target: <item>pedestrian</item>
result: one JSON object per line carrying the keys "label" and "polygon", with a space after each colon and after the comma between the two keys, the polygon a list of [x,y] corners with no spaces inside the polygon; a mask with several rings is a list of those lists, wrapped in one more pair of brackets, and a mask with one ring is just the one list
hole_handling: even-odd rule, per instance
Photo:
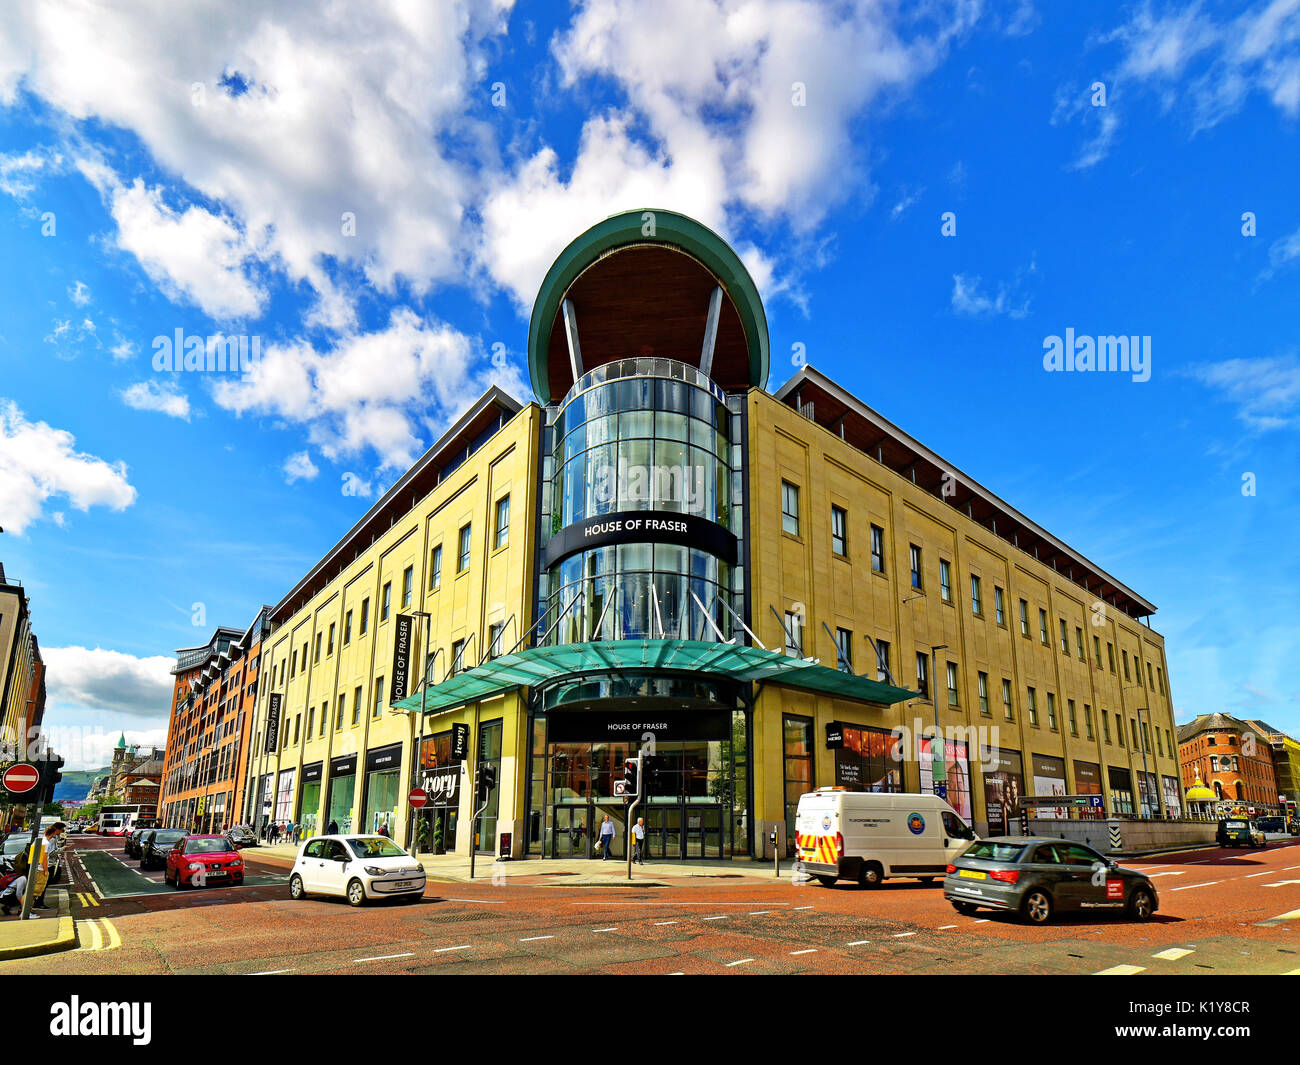
{"label": "pedestrian", "polygon": [[633,842],[633,862],[644,865],[644,844],[646,831],[643,818],[638,817],[636,822],[631,831]]}
{"label": "pedestrian", "polygon": [[331,835],[335,835],[339,834],[339,828],[336,820],[331,819],[327,827],[327,834]]}
{"label": "pedestrian", "polygon": [[388,825],[386,821],[380,824],[377,834],[384,837],[390,837]]}
{"label": "pedestrian", "polygon": [[57,875],[62,859],[65,843],[66,824],[60,821],[53,824],[46,829],[44,835],[45,855],[43,864],[47,873],[45,887],[40,888],[36,902],[41,908],[45,908],[45,891],[52,879]]}
{"label": "pedestrian", "polygon": [[609,814],[605,814],[600,829],[600,846],[602,854],[602,861],[608,860],[611,853],[616,831],[615,826]]}

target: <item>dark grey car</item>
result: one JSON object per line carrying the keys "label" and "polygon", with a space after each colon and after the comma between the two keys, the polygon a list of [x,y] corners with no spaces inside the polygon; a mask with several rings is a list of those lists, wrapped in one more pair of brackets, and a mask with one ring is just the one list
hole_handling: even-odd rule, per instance
{"label": "dark grey car", "polygon": [[168,853],[177,842],[186,838],[187,833],[180,829],[155,829],[147,831],[141,842],[140,866],[142,869],[161,868],[165,866]]}
{"label": "dark grey car", "polygon": [[1016,837],[994,837],[973,843],[949,868],[944,883],[944,896],[962,915],[972,915],[979,907],[1017,912],[1027,923],[1046,924],[1055,912],[1098,910],[1124,913],[1136,920],[1147,920],[1158,908],[1158,894],[1147,875],[1120,866],[1083,843],[1057,839]]}

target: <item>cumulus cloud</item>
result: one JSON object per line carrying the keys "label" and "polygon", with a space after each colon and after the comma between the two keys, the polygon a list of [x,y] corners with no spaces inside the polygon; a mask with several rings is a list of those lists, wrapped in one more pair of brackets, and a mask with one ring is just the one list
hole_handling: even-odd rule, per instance
{"label": "cumulus cloud", "polygon": [[189,400],[174,382],[168,381],[161,385],[153,381],[142,381],[128,387],[121,392],[122,401],[132,409],[157,412],[188,421],[191,411]]}
{"label": "cumulus cloud", "polygon": [[76,281],[73,286],[69,287],[68,294],[73,303],[79,306],[84,306],[92,301],[92,297],[88,287],[83,281]]}
{"label": "cumulus cloud", "polygon": [[135,502],[137,491],[129,482],[125,463],[108,461],[76,450],[74,436],[65,430],[53,428],[44,422],[29,422],[14,402],[0,402],[0,527],[20,535],[29,524],[40,518],[48,500],[64,496],[72,506],[84,512],[92,506],[105,506],[121,511]]}
{"label": "cumulus cloud", "polygon": [[266,345],[252,369],[241,377],[217,381],[212,394],[218,405],[235,413],[269,415],[306,427],[310,442],[331,460],[358,455],[369,449],[380,455],[381,466],[406,467],[427,445],[419,432],[421,418],[448,422],[493,383],[517,395],[525,390],[515,365],[505,362],[499,366],[485,360],[468,337],[444,323],[427,323],[407,308],[394,309],[384,330],[348,335],[322,349],[303,339]]}
{"label": "cumulus cloud", "polygon": [[1237,358],[1192,366],[1185,371],[1187,375],[1220,394],[1223,399],[1235,405],[1237,417],[1253,430],[1263,431],[1300,425],[1300,361],[1294,353],[1275,357]]}
{"label": "cumulus cloud", "polygon": [[293,454],[284,462],[283,469],[285,475],[286,483],[291,484],[298,480],[314,480],[319,473],[319,469],[312,461],[308,452],[304,450]]}
{"label": "cumulus cloud", "polygon": [[47,668],[48,697],[50,706],[65,709],[104,710],[142,717],[163,717],[169,712],[173,682],[170,672],[175,663],[173,658],[165,656],[139,657],[108,649],[69,646],[65,647],[41,647]]}

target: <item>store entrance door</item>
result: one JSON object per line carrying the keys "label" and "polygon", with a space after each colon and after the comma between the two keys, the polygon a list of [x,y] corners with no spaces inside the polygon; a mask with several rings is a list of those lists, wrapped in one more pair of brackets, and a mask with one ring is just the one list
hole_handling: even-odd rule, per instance
{"label": "store entrance door", "polygon": [[675,860],[682,858],[682,811],[680,805],[664,806],[651,805],[646,811],[646,857],[648,861]]}
{"label": "store entrance door", "polygon": [[553,808],[553,829],[551,839],[551,858],[585,858],[589,856],[590,836],[588,827],[590,823],[590,810],[587,804],[581,805],[558,805]]}
{"label": "store entrance door", "polygon": [[685,806],[686,825],[684,839],[685,858],[690,859],[719,859],[723,857],[723,820],[721,808],[716,806],[689,806]]}

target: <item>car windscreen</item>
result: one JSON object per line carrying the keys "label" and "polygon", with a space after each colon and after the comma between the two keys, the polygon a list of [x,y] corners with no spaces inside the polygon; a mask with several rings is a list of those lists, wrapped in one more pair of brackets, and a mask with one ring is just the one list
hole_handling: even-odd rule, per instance
{"label": "car windscreen", "polygon": [[368,837],[364,838],[347,838],[347,844],[356,856],[361,859],[404,856],[406,852],[387,838],[381,837]]}
{"label": "car windscreen", "polygon": [[172,844],[186,837],[184,831],[156,831],[152,838],[152,843],[157,844]]}
{"label": "car windscreen", "polygon": [[1003,862],[1015,862],[1025,848],[1023,844],[988,841],[980,841],[975,843],[962,854],[962,858],[973,858]]}
{"label": "car windscreen", "polygon": [[185,847],[185,854],[223,853],[232,851],[232,846],[226,838],[199,838],[188,840]]}
{"label": "car windscreen", "polygon": [[1225,828],[1232,830],[1243,830],[1247,827],[1244,821],[1229,821],[1225,823]]}

